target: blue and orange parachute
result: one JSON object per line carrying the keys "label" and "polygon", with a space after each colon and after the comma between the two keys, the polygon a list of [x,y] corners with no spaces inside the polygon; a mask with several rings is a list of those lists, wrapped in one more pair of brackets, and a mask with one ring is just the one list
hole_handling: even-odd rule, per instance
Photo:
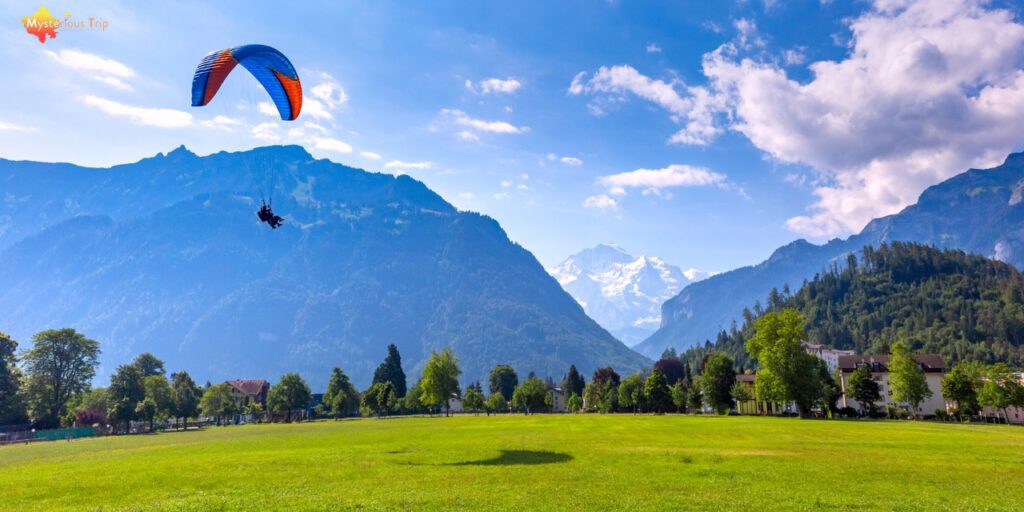
{"label": "blue and orange parachute", "polygon": [[204,58],[195,71],[192,90],[192,106],[205,106],[212,100],[231,71],[239,64],[248,70],[268,92],[283,120],[295,120],[301,111],[302,103],[302,88],[298,75],[291,63],[280,51],[265,45],[252,44],[212,52]]}

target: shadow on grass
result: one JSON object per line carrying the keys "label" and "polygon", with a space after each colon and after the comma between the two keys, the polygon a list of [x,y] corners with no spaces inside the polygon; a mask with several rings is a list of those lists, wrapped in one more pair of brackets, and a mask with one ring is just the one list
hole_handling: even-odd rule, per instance
{"label": "shadow on grass", "polygon": [[572,455],[561,453],[542,451],[518,450],[501,450],[501,454],[494,458],[476,461],[469,461],[444,464],[451,466],[497,466],[550,464],[567,462],[573,459]]}

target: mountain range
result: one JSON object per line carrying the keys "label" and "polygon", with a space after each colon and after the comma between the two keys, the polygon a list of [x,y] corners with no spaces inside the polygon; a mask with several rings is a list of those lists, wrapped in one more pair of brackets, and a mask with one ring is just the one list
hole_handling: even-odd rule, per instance
{"label": "mountain range", "polygon": [[1024,269],[1024,153],[1010,154],[1002,165],[986,170],[972,169],[926,189],[916,203],[895,214],[873,220],[860,233],[820,245],[798,240],[778,249],[766,260],[758,264],[722,273],[687,287],[663,304],[660,329],[633,349],[655,359],[668,347],[682,350],[715,338],[718,332],[741,320],[742,311],[765,299],[773,288],[781,289],[787,285],[794,290],[832,264],[842,264],[847,255],[863,248],[891,241],[915,242],[960,250],[994,258]]}
{"label": "mountain range", "polygon": [[558,281],[580,304],[587,314],[628,346],[636,345],[655,332],[660,324],[660,305],[675,295],[684,287],[692,282],[707,277],[708,273],[694,269],[683,271],[678,267],[669,264],[660,258],[651,256],[634,256],[615,244],[601,244],[572,255],[555,267],[548,270]]}
{"label": "mountain range", "polygon": [[[312,157],[299,146],[279,146],[199,157],[183,147],[135,163],[100,169],[61,164],[0,160],[0,312],[0,328],[27,346],[32,334],[43,329],[70,326],[101,342],[101,383],[114,367],[147,350],[166,360],[169,370],[187,369],[198,380],[279,377],[283,372],[299,371],[315,389],[323,389],[332,366],[341,366],[360,387],[368,384],[389,343],[399,346],[407,374],[414,380],[431,351],[450,345],[460,359],[464,382],[483,379],[495,364],[510,364],[521,372],[560,378],[572,363],[585,373],[607,364],[627,373],[650,363],[596,324],[527,250],[510,241],[496,220],[457,208],[411,177],[372,173]],[[272,230],[256,218],[260,192],[274,192],[273,207],[286,218],[283,228]]]}

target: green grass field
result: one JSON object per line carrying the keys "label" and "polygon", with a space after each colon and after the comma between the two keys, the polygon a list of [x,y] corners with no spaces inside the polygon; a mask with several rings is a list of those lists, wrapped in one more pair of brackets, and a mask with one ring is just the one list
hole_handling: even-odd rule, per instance
{"label": "green grass field", "polygon": [[960,425],[911,422],[808,421],[781,418],[601,415],[518,415],[497,417],[410,418],[211,428],[206,431],[92,439],[0,447],[0,510],[329,510],[350,509],[373,510],[739,510],[792,509],[923,510],[1024,510],[1024,428],[988,425]]}

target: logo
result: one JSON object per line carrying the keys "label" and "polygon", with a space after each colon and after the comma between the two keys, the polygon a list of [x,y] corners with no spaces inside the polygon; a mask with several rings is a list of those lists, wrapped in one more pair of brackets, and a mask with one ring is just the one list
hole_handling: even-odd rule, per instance
{"label": "logo", "polygon": [[71,12],[65,12],[63,20],[55,18],[45,6],[41,6],[37,12],[30,16],[23,17],[21,21],[27,33],[37,38],[40,43],[45,43],[48,39],[53,39],[57,37],[58,30],[94,30],[105,31],[109,25],[108,21],[90,16],[84,20],[72,20]]}

